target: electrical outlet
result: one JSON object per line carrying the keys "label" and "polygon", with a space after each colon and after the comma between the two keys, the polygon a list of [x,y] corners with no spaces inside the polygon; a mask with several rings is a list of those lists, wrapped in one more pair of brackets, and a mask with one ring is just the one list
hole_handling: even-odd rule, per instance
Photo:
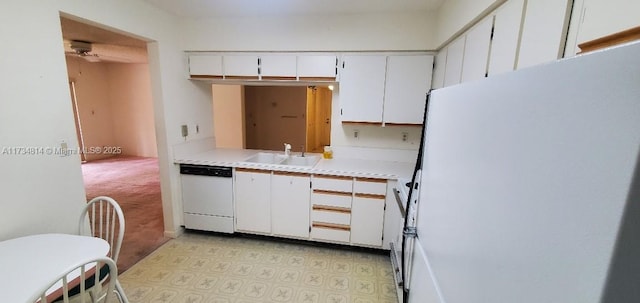
{"label": "electrical outlet", "polygon": [[402,132],[402,141],[405,142],[408,140],[408,133],[406,132]]}
{"label": "electrical outlet", "polygon": [[188,135],[188,126],[186,125],[181,125],[181,131],[182,137],[185,137],[185,139]]}
{"label": "electrical outlet", "polygon": [[353,135],[355,139],[359,139],[359,130],[354,130]]}

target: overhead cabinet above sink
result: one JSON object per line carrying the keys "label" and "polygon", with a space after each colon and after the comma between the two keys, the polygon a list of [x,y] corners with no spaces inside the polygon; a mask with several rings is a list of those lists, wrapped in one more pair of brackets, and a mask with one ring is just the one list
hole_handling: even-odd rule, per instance
{"label": "overhead cabinet above sink", "polygon": [[189,73],[190,79],[205,79],[234,81],[243,80],[282,81],[320,81],[333,82],[337,81],[337,67],[338,59],[335,54],[287,53],[267,53],[263,54],[239,53],[189,53]]}
{"label": "overhead cabinet above sink", "polygon": [[431,86],[431,78],[433,66],[433,56],[425,54],[402,54],[396,55],[355,54],[344,56],[341,66],[340,93],[341,118],[343,123],[403,124],[421,125],[423,117],[426,95]]}

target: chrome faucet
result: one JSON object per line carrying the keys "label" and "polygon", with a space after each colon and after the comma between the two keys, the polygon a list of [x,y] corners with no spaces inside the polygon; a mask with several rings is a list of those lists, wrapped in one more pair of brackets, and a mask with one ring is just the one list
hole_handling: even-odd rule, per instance
{"label": "chrome faucet", "polygon": [[284,143],[284,152],[286,157],[290,156],[291,149],[291,145],[287,143]]}

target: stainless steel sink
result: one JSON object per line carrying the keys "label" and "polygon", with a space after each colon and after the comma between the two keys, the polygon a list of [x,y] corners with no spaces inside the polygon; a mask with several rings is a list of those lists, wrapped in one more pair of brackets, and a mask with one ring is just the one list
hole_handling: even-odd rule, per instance
{"label": "stainless steel sink", "polygon": [[299,166],[314,166],[320,159],[320,157],[316,155],[309,155],[304,157],[300,156],[286,156],[282,154],[262,152],[260,152],[245,160],[244,162],[264,164],[282,165]]}
{"label": "stainless steel sink", "polygon": [[260,152],[255,155],[245,160],[244,162],[258,163],[267,164],[278,164],[282,162],[282,161],[286,159],[286,156],[273,153],[270,153]]}
{"label": "stainless steel sink", "polygon": [[282,161],[280,164],[283,165],[304,166],[314,166],[319,160],[319,156],[304,156],[306,157],[298,156],[290,156]]}

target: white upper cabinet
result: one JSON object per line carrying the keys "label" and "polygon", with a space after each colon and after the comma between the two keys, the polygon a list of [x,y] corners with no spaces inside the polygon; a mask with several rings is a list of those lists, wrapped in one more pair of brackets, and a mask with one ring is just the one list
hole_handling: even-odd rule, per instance
{"label": "white upper cabinet", "polygon": [[538,0],[534,1],[527,1],[525,17],[523,23],[517,67],[518,69],[539,64],[556,60],[561,58],[564,49],[572,1],[566,0]]}
{"label": "white upper cabinet", "polygon": [[435,89],[442,88],[444,85],[445,71],[446,67],[447,51],[447,47],[443,47],[438,53],[435,58],[434,70],[433,73],[432,88]]}
{"label": "white upper cabinet", "polygon": [[460,83],[461,79],[463,62],[464,58],[465,40],[466,36],[462,36],[462,37],[454,41],[448,45],[447,50],[447,54],[445,68],[444,83],[443,81],[444,86],[448,86]]}
{"label": "white upper cabinet", "polygon": [[462,70],[461,82],[464,82],[481,79],[485,77],[487,73],[487,68],[488,64],[491,39],[491,35],[493,24],[493,16],[486,18],[469,30],[466,35],[466,40],[464,48],[464,58]]}
{"label": "white upper cabinet", "polygon": [[225,78],[230,79],[228,78],[257,79],[258,77],[258,72],[259,60],[257,55],[225,55],[223,61]]}
{"label": "white upper cabinet", "polygon": [[421,124],[423,121],[423,117],[426,95],[430,87],[431,81],[431,72],[433,65],[433,56],[427,55],[406,55],[402,56],[387,56],[386,77],[384,95],[383,119],[384,123],[410,124]]}
{"label": "white upper cabinet", "polygon": [[202,76],[223,77],[222,56],[218,55],[189,55],[189,72],[191,76]]}
{"label": "white upper cabinet", "polygon": [[367,122],[382,123],[382,118],[386,63],[386,56],[382,55],[348,55],[343,57],[343,65],[341,70],[339,95],[341,108],[342,122]]}
{"label": "white upper cabinet", "polygon": [[561,57],[565,43],[569,17],[571,0],[538,0],[534,1],[518,0],[508,0],[494,11],[489,14],[451,43],[441,49],[441,53],[446,51],[446,59],[436,58],[445,62],[444,72],[440,69],[442,65],[437,62],[434,77],[434,87],[447,86],[498,74],[533,65],[555,60]]}
{"label": "white upper cabinet", "polygon": [[493,41],[491,43],[491,50],[488,71],[489,76],[515,70],[516,66],[516,57],[518,50],[518,46],[522,19],[524,12],[524,0],[510,0],[497,9],[495,13]]}
{"label": "white upper cabinet", "polygon": [[335,80],[337,72],[336,66],[337,62],[337,57],[334,55],[299,55],[297,58],[297,66],[298,76],[300,80],[311,80],[315,79],[324,80]]}
{"label": "white upper cabinet", "polygon": [[260,62],[261,78],[264,80],[274,79],[277,80],[296,80],[296,61],[297,59],[295,55],[275,55],[264,55],[260,56]]}

